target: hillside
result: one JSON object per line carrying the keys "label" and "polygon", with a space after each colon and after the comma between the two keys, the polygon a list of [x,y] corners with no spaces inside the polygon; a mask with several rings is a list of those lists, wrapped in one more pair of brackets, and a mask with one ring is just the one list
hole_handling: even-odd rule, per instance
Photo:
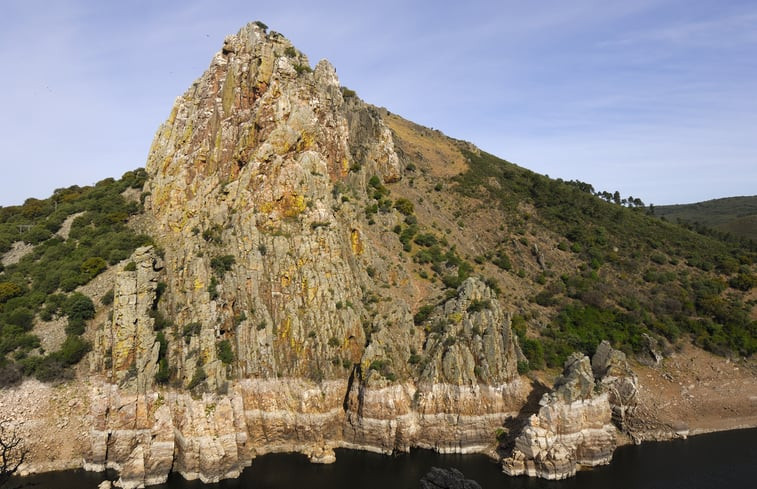
{"label": "hillside", "polygon": [[670,205],[655,207],[655,215],[666,219],[672,222],[682,221],[691,225],[699,225],[711,228],[718,231],[740,237],[757,241],[757,195],[747,197],[731,197],[690,204]]}
{"label": "hillside", "polygon": [[[628,408],[609,392],[619,377],[634,399],[639,381],[625,360],[658,368],[681,352],[712,352],[740,365],[746,386],[738,391],[738,418],[749,420],[757,339],[755,248],[654,218],[642,206],[616,203],[584,182],[553,180],[363,102],[354,91],[340,86],[335,70],[325,59],[314,66],[283,36],[254,22],[226,40],[206,71],[177,101],[155,137],[145,167],[89,187],[59,189],[49,198],[0,209],[0,386],[17,386],[26,375],[48,383],[77,377],[87,380],[74,405],[87,407],[92,426],[71,456],[91,468],[118,467],[127,488],[164,481],[170,469],[208,482],[234,476],[257,455],[273,451],[301,451],[317,462],[333,461],[335,446],[386,452],[422,447],[451,452],[486,452],[497,458],[532,413],[559,368],[566,366],[549,408],[566,416],[572,442],[595,445],[566,451],[558,471],[539,474],[565,478],[581,464],[607,463],[618,432],[609,418]],[[621,416],[620,430],[635,439],[676,436],[668,420],[644,410],[633,425]],[[590,412],[565,410],[580,397]]]}

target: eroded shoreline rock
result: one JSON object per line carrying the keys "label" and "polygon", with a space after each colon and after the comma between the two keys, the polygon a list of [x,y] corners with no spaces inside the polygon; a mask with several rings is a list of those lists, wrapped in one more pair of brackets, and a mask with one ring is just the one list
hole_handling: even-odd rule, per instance
{"label": "eroded shoreline rock", "polygon": [[574,475],[580,467],[590,467],[609,463],[618,442],[619,431],[613,423],[613,419],[622,427],[629,412],[635,405],[638,381],[628,365],[622,352],[612,349],[608,342],[602,341],[591,361],[583,354],[575,353],[566,360],[563,373],[556,381],[553,390],[542,397],[538,413],[530,417],[527,424],[515,441],[515,445],[510,455],[503,460],[503,470],[509,475],[526,475],[548,479],[563,479]]}

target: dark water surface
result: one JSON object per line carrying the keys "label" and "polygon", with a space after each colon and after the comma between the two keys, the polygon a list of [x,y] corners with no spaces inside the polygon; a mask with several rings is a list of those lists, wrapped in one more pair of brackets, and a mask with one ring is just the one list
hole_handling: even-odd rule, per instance
{"label": "dark water surface", "polygon": [[[223,481],[217,484],[203,484],[197,481],[186,481],[174,474],[165,485],[151,486],[157,489],[300,489],[417,489],[422,476],[433,466],[459,468],[468,478],[475,479],[484,489],[505,488],[591,489],[600,488],[621,489],[625,488],[666,489],[757,488],[757,428],[695,436],[690,439],[622,447],[617,450],[610,465],[581,472],[571,479],[556,482],[522,477],[512,478],[503,474],[498,465],[481,455],[442,455],[423,450],[415,450],[408,454],[385,456],[359,451],[337,450],[337,463],[330,465],[310,464],[304,456],[291,454],[275,454],[258,457],[239,479]],[[105,478],[104,474],[75,471],[64,471],[25,478],[17,481],[34,487],[57,489],[94,489]],[[19,484],[10,483],[9,487],[14,488]]]}

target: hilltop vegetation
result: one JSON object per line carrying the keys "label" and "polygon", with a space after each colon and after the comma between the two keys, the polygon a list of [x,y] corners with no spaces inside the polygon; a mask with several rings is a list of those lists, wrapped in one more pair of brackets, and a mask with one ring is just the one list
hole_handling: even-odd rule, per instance
{"label": "hilltop vegetation", "polygon": [[[24,243],[32,248],[16,262],[0,266],[0,386],[15,383],[23,374],[37,376],[41,381],[70,376],[69,367],[77,363],[91,346],[83,337],[86,322],[94,317],[95,307],[91,299],[76,290],[112,265],[128,257],[136,247],[149,242],[149,237],[138,235],[126,225],[129,217],[141,211],[140,202],[126,200],[122,194],[129,188],[142,188],[146,175],[142,169],[125,173],[120,180],[106,179],[91,187],[72,187],[56,190],[48,200],[29,199],[21,206],[0,208],[0,254],[7,253],[16,244]],[[49,320],[66,317],[65,338],[59,350],[47,353],[40,347],[40,338],[35,334],[34,325]],[[59,232],[66,219],[71,219],[68,234]]]}
{"label": "hilltop vegetation", "polygon": [[[532,301],[553,311],[551,323],[542,328],[526,329],[524,318],[516,318],[516,327],[532,367],[559,366],[570,352],[577,350],[592,354],[602,339],[610,339],[613,345],[630,353],[644,354],[658,341],[664,348],[688,337],[701,347],[719,354],[751,355],[757,351],[757,325],[750,311],[754,304],[745,302],[746,294],[756,283],[754,272],[755,246],[699,233],[680,225],[654,219],[638,199],[629,198],[626,205],[606,192],[596,193],[589,184],[549,179],[482,152],[477,153],[463,149],[470,166],[469,170],[454,178],[456,191],[468,197],[496,203],[507,226],[521,234],[539,234],[538,228],[556,234],[559,249],[570,253],[581,263],[577,271],[557,274],[547,266],[537,280],[543,285]],[[535,210],[535,218],[521,211],[523,204],[531,204]],[[491,251],[491,257],[501,261],[507,250]]]}
{"label": "hilltop vegetation", "polygon": [[690,204],[659,206],[655,208],[655,215],[673,222],[681,222],[688,226],[697,228],[706,227],[735,236],[757,241],[757,196],[749,197],[731,197]]}

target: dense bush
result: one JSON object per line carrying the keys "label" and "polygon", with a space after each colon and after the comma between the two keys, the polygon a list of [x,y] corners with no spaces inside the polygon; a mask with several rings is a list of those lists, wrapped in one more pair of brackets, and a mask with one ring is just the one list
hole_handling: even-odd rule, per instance
{"label": "dense bush", "polygon": [[211,267],[218,275],[222,276],[225,272],[230,271],[235,263],[235,257],[231,255],[224,255],[211,258]]}
{"label": "dense bush", "polygon": [[222,340],[216,344],[217,350],[217,354],[219,359],[223,363],[228,365],[233,362],[234,357],[231,345],[229,340]]}

